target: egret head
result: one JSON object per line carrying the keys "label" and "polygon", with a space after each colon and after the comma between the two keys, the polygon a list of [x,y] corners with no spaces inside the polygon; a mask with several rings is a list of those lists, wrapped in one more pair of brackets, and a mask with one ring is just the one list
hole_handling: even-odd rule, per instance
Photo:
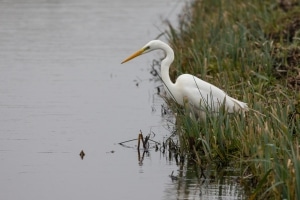
{"label": "egret head", "polygon": [[121,64],[122,64],[132,59],[141,55],[157,49],[161,46],[160,45],[162,42],[158,40],[153,40],[149,42],[143,47],[139,50],[134,53],[124,60]]}

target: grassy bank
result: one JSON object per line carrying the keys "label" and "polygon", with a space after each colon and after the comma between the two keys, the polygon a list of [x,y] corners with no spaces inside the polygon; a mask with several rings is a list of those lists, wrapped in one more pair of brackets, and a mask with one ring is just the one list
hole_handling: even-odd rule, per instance
{"label": "grassy bank", "polygon": [[199,165],[204,168],[207,163],[226,166],[233,163],[241,168],[241,183],[253,183],[250,194],[250,199],[300,199],[300,164],[299,145],[300,121],[300,1],[283,1],[271,0],[265,1],[255,0],[247,1],[237,0],[233,1],[221,0],[196,0],[193,4],[183,12],[179,29],[174,29],[170,24],[169,41],[175,52],[175,60],[171,68],[171,73],[173,80],[182,73],[188,73],[193,74],[223,89],[231,96],[247,103],[251,109],[245,116],[239,115],[230,115],[222,110],[218,117],[207,117],[205,122],[196,122],[188,113],[190,108],[183,109],[174,104],[170,103],[170,107],[177,113],[177,128],[180,139],[181,153],[187,154]]}

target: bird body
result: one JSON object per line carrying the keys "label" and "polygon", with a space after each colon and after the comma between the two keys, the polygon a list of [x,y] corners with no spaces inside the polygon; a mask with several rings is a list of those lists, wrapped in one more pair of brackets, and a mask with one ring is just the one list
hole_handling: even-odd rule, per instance
{"label": "bird body", "polygon": [[219,112],[220,107],[224,105],[226,110],[231,113],[248,108],[246,103],[237,100],[227,95],[224,91],[217,87],[190,74],[183,74],[178,77],[175,83],[175,87],[181,89],[176,90],[174,96],[174,90],[170,90],[171,96],[173,95],[177,103],[184,106],[184,101],[187,97],[188,102],[193,106],[201,110],[208,110],[212,112]]}
{"label": "bird body", "polygon": [[224,91],[217,87],[192,75],[188,74],[183,74],[178,77],[174,84],[171,80],[169,74],[169,70],[170,66],[174,59],[174,52],[170,46],[163,42],[159,40],[153,40],[148,43],[141,49],[130,56],[121,63],[124,63],[138,56],[149,52],[155,50],[159,49],[163,50],[166,56],[161,63],[161,77],[165,87],[165,89],[172,98],[179,104],[184,106],[187,101],[192,107],[204,112],[206,110],[212,113],[218,113],[221,106],[224,106],[226,110],[230,113],[247,111],[248,107],[246,103],[242,102],[227,95]]}

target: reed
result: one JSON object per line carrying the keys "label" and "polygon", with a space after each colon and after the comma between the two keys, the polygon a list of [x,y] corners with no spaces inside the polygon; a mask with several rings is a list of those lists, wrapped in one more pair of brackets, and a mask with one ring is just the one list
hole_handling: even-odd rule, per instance
{"label": "reed", "polygon": [[237,0],[233,1],[221,0],[195,0],[184,12],[180,20],[179,28],[175,29],[170,24],[168,34],[169,42],[175,51],[175,60],[171,69],[171,75],[173,80],[182,73],[191,73],[225,90],[231,96],[247,103],[251,109],[246,115],[232,115],[221,109],[218,116],[211,116],[208,111],[206,120],[200,122],[194,118],[187,104],[183,109],[173,103],[169,103],[173,111],[177,113],[176,123],[180,140],[181,151],[195,159],[199,165],[209,162],[213,162],[218,165],[228,165],[234,162],[241,168],[241,183],[256,183],[249,193],[250,199],[300,199],[300,158],[299,153],[300,115],[300,97],[299,92],[300,80],[299,76],[300,56],[299,38],[300,34],[300,2],[292,1],[289,7],[283,5],[284,1],[270,0],[266,1],[254,0],[247,1]]}

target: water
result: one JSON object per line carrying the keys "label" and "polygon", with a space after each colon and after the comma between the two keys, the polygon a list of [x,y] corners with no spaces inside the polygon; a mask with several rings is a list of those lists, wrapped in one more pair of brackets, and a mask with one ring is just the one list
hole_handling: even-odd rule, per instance
{"label": "water", "polygon": [[[142,164],[138,161],[138,152],[133,148],[124,148],[117,143],[136,138],[141,130],[145,135],[150,132],[155,133],[154,140],[160,141],[169,136],[168,123],[161,115],[160,106],[164,103],[156,94],[156,88],[160,83],[151,81],[150,68],[151,60],[158,57],[157,53],[142,56],[129,63],[119,65],[122,60],[159,34],[166,28],[162,20],[167,19],[175,22],[184,2],[168,0],[164,1],[113,0],[109,1],[91,0],[63,0],[59,1],[37,0],[1,0],[0,5],[0,175],[0,199],[44,199],[176,199],[182,196],[177,188],[181,184],[167,176],[173,171],[178,174],[178,166],[161,153],[152,150],[145,157]],[[79,155],[82,149],[86,155],[82,161]],[[197,193],[189,196],[193,198],[200,197]],[[129,147],[135,147],[136,143],[130,142]]]}

